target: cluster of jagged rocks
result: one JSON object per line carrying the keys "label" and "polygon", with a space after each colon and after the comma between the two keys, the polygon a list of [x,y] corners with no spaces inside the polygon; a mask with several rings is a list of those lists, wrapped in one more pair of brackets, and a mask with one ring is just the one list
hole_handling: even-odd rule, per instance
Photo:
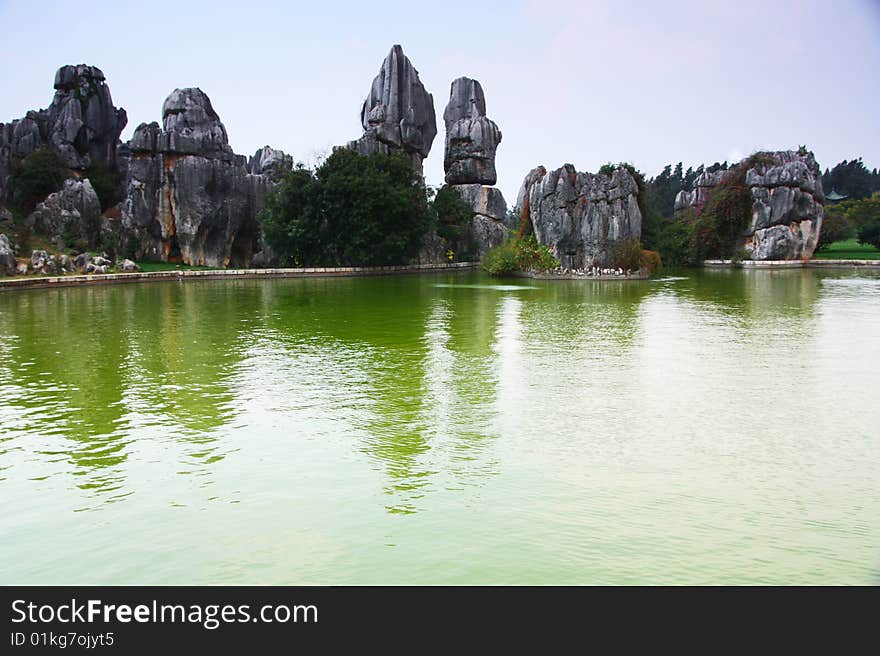
{"label": "cluster of jagged rocks", "polygon": [[752,215],[750,223],[742,237],[742,245],[752,260],[781,260],[810,258],[817,245],[823,218],[824,195],[819,167],[812,153],[802,150],[759,153],[744,160],[730,169],[701,174],[696,180],[693,189],[679,192],[675,202],[676,214],[691,208],[699,209],[708,201],[714,188],[730,176],[742,172],[741,167],[747,167],[744,180],[752,195]]}
{"label": "cluster of jagged rocks", "polygon": [[522,224],[530,228],[539,243],[548,246],[564,268],[580,270],[610,265],[614,246],[622,240],[641,237],[642,216],[638,203],[638,184],[627,167],[617,166],[610,174],[578,172],[570,163],[549,173],[542,165],[526,174],[517,198]]}
{"label": "cluster of jagged rocks", "polygon": [[105,252],[100,255],[93,255],[89,253],[81,253],[75,256],[65,254],[53,255],[44,250],[33,250],[29,262],[18,262],[15,255],[13,246],[5,234],[0,234],[0,274],[13,275],[39,274],[44,275],[57,275],[74,272],[104,274],[114,270],[124,272],[133,272],[139,270],[138,266],[132,261],[128,259],[121,259],[114,263]]}
{"label": "cluster of jagged rocks", "polygon": [[109,229],[127,252],[133,252],[137,258],[182,261],[190,265],[225,266],[248,266],[253,255],[258,233],[257,215],[271,186],[284,171],[292,168],[292,157],[266,146],[248,160],[232,151],[225,128],[206,94],[199,88],[174,89],[163,104],[161,128],[157,122],[138,125],[131,140],[121,150],[120,162],[123,173],[123,200]]}
{"label": "cluster of jagged rocks", "polygon": [[[474,213],[467,238],[474,255],[480,257],[490,248],[503,242],[507,235],[503,222],[508,207],[500,191],[491,185],[496,184],[495,153],[502,136],[497,125],[486,117],[486,103],[484,93],[478,81],[463,77],[452,81],[449,101],[443,115],[446,128],[444,163],[446,183],[456,190]],[[400,152],[411,158],[413,167],[420,175],[423,170],[423,161],[428,155],[437,132],[433,96],[425,89],[416,70],[399,45],[395,45],[386,57],[362,107],[361,121],[364,132],[360,139],[350,142],[347,147],[363,154]],[[419,260],[438,260],[444,258],[445,246],[436,235],[427,235]]]}
{"label": "cluster of jagged rocks", "polygon": [[[249,158],[233,153],[225,128],[206,93],[197,88],[175,89],[162,104],[162,122],[140,123],[128,144],[118,139],[127,122],[126,110],[115,107],[103,73],[96,67],[82,65],[61,67],[54,78],[55,95],[48,109],[28,112],[25,117],[0,126],[0,232],[12,217],[2,204],[12,201],[10,164],[42,147],[56,151],[72,174],[60,190],[44,199],[27,218],[28,227],[60,244],[73,240],[91,251],[102,247],[138,259],[153,259],[211,266],[256,266],[272,263],[270,250],[261,245],[258,214],[274,184],[293,166],[292,156],[266,146]],[[563,269],[580,270],[609,266],[614,246],[622,240],[642,236],[637,182],[626,166],[595,174],[578,172],[568,164],[551,172],[540,166],[527,173],[517,199],[521,230],[528,230],[558,257]],[[487,117],[485,95],[479,82],[464,76],[453,81],[443,117],[446,129],[444,164],[446,182],[472,210],[468,241],[472,254],[478,257],[508,238],[507,204],[496,184],[495,154],[503,136],[496,123]],[[818,166],[810,153],[786,151],[751,160],[745,178],[754,199],[754,217],[743,242],[753,259],[788,259],[811,256],[821,227],[823,196]],[[398,44],[386,56],[361,109],[362,136],[346,146],[360,153],[404,153],[420,175],[437,133],[433,98]],[[692,191],[680,192],[675,211],[702,206],[727,172],[703,173]],[[88,176],[91,165],[101,161],[120,181],[112,206],[104,208]],[[420,262],[445,260],[446,242],[434,234],[425,236]],[[0,234],[0,273],[18,270],[12,243]],[[38,254],[29,269],[49,272],[69,270],[67,264]]]}
{"label": "cluster of jagged rocks", "polygon": [[[138,258],[182,262],[192,265],[223,266],[249,266],[255,249],[259,247],[257,216],[266,194],[285,171],[293,168],[292,156],[266,146],[249,159],[234,153],[228,143],[228,135],[207,94],[198,88],[175,89],[163,103],[161,127],[157,122],[138,125],[130,142],[121,144],[118,137],[127,122],[125,110],[115,108],[103,74],[98,68],[83,65],[61,67],[55,77],[56,96],[47,110],[29,112],[26,117],[0,126],[0,202],[11,201],[10,166],[13,158],[23,158],[41,147],[58,152],[75,177],[66,180],[62,189],[43,200],[27,218],[28,227],[59,242],[72,238],[91,250],[109,244],[117,251]],[[118,204],[104,211],[86,172],[97,159],[119,174]]]}
{"label": "cluster of jagged rocks", "polygon": [[125,110],[114,107],[110,91],[102,71],[93,65],[62,66],[56,73],[54,83],[55,95],[48,109],[28,112],[24,117],[5,124],[0,123],[0,203],[10,201],[10,165],[13,157],[23,158],[39,148],[49,148],[57,152],[67,166],[81,172],[98,159],[115,166],[119,136],[128,122]]}

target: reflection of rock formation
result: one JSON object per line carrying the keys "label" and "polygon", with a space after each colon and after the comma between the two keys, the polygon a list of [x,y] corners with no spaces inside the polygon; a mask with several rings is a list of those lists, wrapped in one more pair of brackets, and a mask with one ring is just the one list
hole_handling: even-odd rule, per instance
{"label": "reflection of rock formation", "polygon": [[531,227],[539,243],[547,245],[559,259],[562,267],[580,269],[594,265],[606,266],[610,264],[611,252],[615,244],[624,239],[641,237],[642,216],[638,204],[638,187],[635,179],[625,167],[616,167],[610,175],[578,172],[570,163],[549,173],[542,165],[532,170],[525,178],[519,193],[517,203],[523,222]]}
{"label": "reflection of rock formation", "polygon": [[411,158],[415,170],[422,173],[422,160],[427,157],[437,132],[432,94],[428,93],[419,78],[418,72],[404,54],[400,45],[394,45],[386,58],[361,109],[361,122],[365,133],[360,139],[349,143],[349,148],[363,154],[378,152],[403,152]]}
{"label": "reflection of rock formation", "polygon": [[463,76],[452,82],[450,93],[450,98],[444,113],[446,136],[444,164],[447,184],[451,185],[471,208],[474,214],[470,232],[470,240],[473,245],[475,257],[481,258],[487,250],[502,243],[507,238],[507,231],[503,223],[507,210],[506,203],[500,190],[490,185],[496,184],[495,153],[503,135],[496,124],[487,118],[485,97],[480,82]]}
{"label": "reflection of rock formation", "polygon": [[[238,293],[234,286],[226,285],[210,290],[174,285],[133,286],[69,289],[8,297],[0,314],[0,334],[26,336],[0,348],[0,386],[5,390],[0,422],[13,442],[40,436],[39,447],[27,447],[46,456],[46,466],[63,453],[78,487],[107,501],[129,492],[126,466],[145,445],[132,449],[132,440],[151,434],[149,448],[163,448],[173,471],[203,469],[225,456],[216,432],[235,416],[230,380],[241,357],[237,347],[242,343],[236,319],[257,312],[249,297]],[[51,330],[37,330],[49,315],[53,317]],[[235,326],[233,330],[218,330],[217,326]]]}
{"label": "reflection of rock formation", "polygon": [[680,191],[675,201],[675,211],[680,212],[689,208],[701,208],[709,199],[715,187],[730,176],[741,172],[741,167],[746,166],[745,183],[751,191],[753,202],[753,214],[742,243],[753,260],[780,260],[810,258],[816,248],[822,223],[824,198],[819,167],[812,153],[789,151],[767,153],[759,153],[741,162],[730,170],[702,174],[696,179],[693,191]]}
{"label": "reflection of rock formation", "polygon": [[293,164],[288,156],[267,147],[257,152],[247,167],[244,156],[235,155],[229,145],[226,131],[206,94],[199,89],[176,89],[163,104],[163,129],[155,123],[139,125],[127,147],[124,201],[121,206],[121,240],[133,241],[136,257],[182,262],[192,265],[225,266],[247,266],[250,262],[257,232],[256,216],[273,181]]}
{"label": "reflection of rock formation", "polygon": [[58,152],[66,165],[73,169],[83,170],[96,161],[103,161],[115,168],[118,137],[128,121],[125,110],[115,108],[103,72],[95,67],[85,65],[69,66],[58,69],[54,82],[55,94],[49,109],[29,112],[24,118],[15,120],[8,124],[0,124],[0,202],[9,201],[9,171],[11,157],[23,158],[35,150],[44,147]]}

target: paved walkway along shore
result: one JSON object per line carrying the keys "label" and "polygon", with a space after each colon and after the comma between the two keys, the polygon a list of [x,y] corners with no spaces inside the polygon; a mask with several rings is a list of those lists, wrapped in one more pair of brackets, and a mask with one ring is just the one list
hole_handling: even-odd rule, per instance
{"label": "paved walkway along shore", "polygon": [[320,267],[298,268],[235,269],[189,270],[171,270],[167,271],[55,276],[48,277],[26,276],[0,278],[0,289],[40,288],[154,281],[161,280],[260,278],[340,277],[429,273],[434,272],[450,272],[470,270],[477,268],[479,263],[467,262],[460,263],[407,265],[372,267]]}
{"label": "paved walkway along shore", "polygon": [[880,269],[880,260],[850,260],[828,259],[813,259],[808,261],[796,260],[745,260],[735,264],[730,260],[705,260],[703,263],[705,267],[713,268],[736,267],[759,269],[800,268],[875,268]]}

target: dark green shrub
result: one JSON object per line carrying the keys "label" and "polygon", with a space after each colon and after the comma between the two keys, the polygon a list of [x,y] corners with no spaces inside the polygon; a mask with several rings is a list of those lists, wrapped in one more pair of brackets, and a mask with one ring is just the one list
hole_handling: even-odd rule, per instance
{"label": "dark green shrub", "polygon": [[49,195],[61,189],[65,180],[70,177],[70,171],[57,152],[45,148],[41,148],[34,151],[22,159],[14,158],[11,162],[10,170],[11,176],[11,186],[15,203],[28,213]]}
{"label": "dark green shrub", "polygon": [[119,202],[119,193],[120,177],[118,171],[105,161],[101,160],[94,160],[86,169],[83,175],[84,178],[88,178],[100,201],[102,210],[105,210]]}
{"label": "dark green shrub", "polygon": [[687,210],[675,217],[664,219],[660,224],[657,248],[666,266],[685,266],[691,264],[690,246],[693,216],[692,210]]}
{"label": "dark green shrub", "polygon": [[499,276],[513,273],[519,270],[519,254],[517,246],[517,240],[511,239],[502,244],[487,251],[484,256],[482,262],[483,269],[490,274],[495,276]]}
{"label": "dark green shrub", "polygon": [[437,222],[437,234],[448,241],[455,251],[467,250],[466,240],[468,236],[470,224],[474,214],[472,209],[455,190],[448,186],[444,186],[438,192],[433,201],[432,206]]}
{"label": "dark green shrub", "polygon": [[858,233],[858,240],[860,244],[873,246],[878,249],[880,249],[880,222],[869,224],[861,228]]}
{"label": "dark green shrub", "polygon": [[598,173],[602,175],[612,176],[616,168],[616,166],[610,162],[608,162],[600,167]]}
{"label": "dark green shrub", "polygon": [[817,250],[825,250],[831,243],[848,239],[852,237],[854,232],[853,226],[849,223],[844,209],[838,206],[830,206],[825,209],[824,216],[820,232]]}

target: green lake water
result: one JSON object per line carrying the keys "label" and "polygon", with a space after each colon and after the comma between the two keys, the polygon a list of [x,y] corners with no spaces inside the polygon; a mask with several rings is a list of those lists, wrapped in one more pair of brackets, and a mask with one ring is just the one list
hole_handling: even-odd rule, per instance
{"label": "green lake water", "polygon": [[880,583],[880,276],[866,271],[689,271],[650,281],[621,282],[496,280],[477,273],[374,278],[196,281],[0,292],[0,583],[142,584],[593,583]]}

